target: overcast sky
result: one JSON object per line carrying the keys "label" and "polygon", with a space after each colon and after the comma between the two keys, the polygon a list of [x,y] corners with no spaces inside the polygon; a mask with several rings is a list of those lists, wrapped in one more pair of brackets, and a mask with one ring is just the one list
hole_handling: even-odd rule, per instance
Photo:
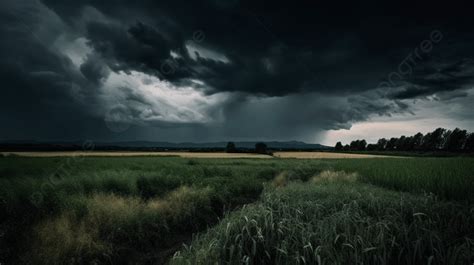
{"label": "overcast sky", "polygon": [[429,2],[405,5],[398,1],[350,2],[331,1],[325,5],[318,1],[170,0],[117,0],[103,1],[81,0],[2,0],[0,5],[0,76],[2,93],[0,99],[0,140],[75,140],[88,139],[99,141],[141,140],[162,141],[294,140],[333,145],[337,141],[347,142],[357,138],[365,138],[370,142],[382,137],[406,135],[430,131],[437,127],[460,128],[474,131],[473,105],[474,101],[474,16],[469,8],[453,3],[439,6]]}

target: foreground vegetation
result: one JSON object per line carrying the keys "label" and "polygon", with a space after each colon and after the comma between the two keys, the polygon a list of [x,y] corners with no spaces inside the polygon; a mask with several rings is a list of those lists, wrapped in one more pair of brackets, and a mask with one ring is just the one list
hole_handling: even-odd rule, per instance
{"label": "foreground vegetation", "polygon": [[384,158],[328,160],[276,159],[267,160],[241,159],[188,159],[172,157],[116,157],[36,158],[2,157],[0,161],[0,216],[7,216],[1,221],[0,262],[44,264],[135,264],[164,263],[178,250],[171,263],[217,262],[226,261],[233,263],[311,263],[320,261],[324,264],[341,263],[406,264],[459,264],[472,263],[474,231],[472,204],[474,200],[474,160],[470,158]]}
{"label": "foreground vegetation", "polygon": [[[294,183],[283,189],[267,189],[262,197],[262,201],[229,215],[215,228],[198,238],[181,252],[177,253],[172,260],[172,264],[239,264],[243,263],[248,264],[471,264],[474,260],[474,240],[473,236],[474,214],[469,207],[454,203],[438,201],[431,196],[415,195],[394,192],[368,185],[337,178],[317,181],[311,184]],[[331,173],[339,177],[346,173]]]}

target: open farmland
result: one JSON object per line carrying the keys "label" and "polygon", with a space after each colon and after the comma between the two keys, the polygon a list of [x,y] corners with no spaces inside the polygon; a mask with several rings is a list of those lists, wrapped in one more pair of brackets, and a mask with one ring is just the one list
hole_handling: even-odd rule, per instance
{"label": "open farmland", "polygon": [[[51,152],[1,152],[0,154],[7,156],[40,157],[65,157],[80,156],[103,157],[124,157],[147,156],[174,156],[186,158],[273,158],[269,155],[249,153],[236,153],[214,152],[172,152],[168,151],[160,152],[142,152],[130,151],[126,152],[116,151],[55,151]],[[281,158],[292,158],[315,159],[332,159],[355,158],[365,158],[388,157],[381,155],[357,154],[328,152],[300,152],[280,151],[274,153],[272,157]]]}
{"label": "open farmland", "polygon": [[282,151],[284,152],[276,152],[273,154],[275,157],[282,158],[289,158],[312,159],[335,159],[356,158],[369,158],[386,157],[388,156],[380,155],[363,154],[347,153],[325,152],[286,152]]}
{"label": "open farmland", "polygon": [[0,156],[0,216],[5,216],[0,225],[0,261],[10,264],[221,264],[349,264],[471,264],[474,260],[474,194],[474,158],[423,158],[311,159],[191,158],[147,156],[141,157],[88,157],[84,156],[34,157]]}
{"label": "open farmland", "polygon": [[132,157],[155,156],[173,156],[187,158],[271,158],[271,156],[267,155],[248,153],[236,153],[214,152],[170,152],[166,151],[162,152],[143,152],[129,151],[125,152],[121,151],[54,151],[52,152],[6,152],[0,153],[6,156],[13,155],[13,156],[34,157],[68,157],[79,156],[102,157]]}

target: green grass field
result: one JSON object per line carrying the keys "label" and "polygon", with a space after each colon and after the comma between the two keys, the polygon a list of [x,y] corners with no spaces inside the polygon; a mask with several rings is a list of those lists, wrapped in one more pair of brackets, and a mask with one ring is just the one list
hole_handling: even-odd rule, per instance
{"label": "green grass field", "polygon": [[42,158],[0,157],[0,243],[0,264],[158,264],[162,263],[187,264],[473,264],[474,257],[474,158],[382,158],[328,160],[278,159],[191,159],[172,157],[74,157]]}

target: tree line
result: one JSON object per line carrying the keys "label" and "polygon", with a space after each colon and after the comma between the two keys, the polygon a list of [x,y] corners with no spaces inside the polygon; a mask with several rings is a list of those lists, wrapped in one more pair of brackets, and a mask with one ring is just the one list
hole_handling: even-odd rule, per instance
{"label": "tree line", "polygon": [[[265,154],[272,155],[272,152],[269,150],[268,149],[266,144],[262,142],[259,142],[255,144],[255,148],[253,152],[259,154]],[[234,142],[228,142],[226,147],[225,150],[228,153],[238,153],[242,151],[238,149],[237,148]]]}
{"label": "tree line", "polygon": [[388,139],[384,138],[379,139],[375,144],[367,144],[366,140],[357,140],[353,141],[349,144],[344,145],[340,142],[336,143],[335,150],[338,151],[397,151],[420,152],[434,152],[438,151],[455,152],[474,152],[474,133],[470,133],[464,130],[457,128],[453,130],[449,130],[442,128],[437,128],[437,129],[424,135],[420,132],[412,136],[402,136],[398,138],[392,138]]}

